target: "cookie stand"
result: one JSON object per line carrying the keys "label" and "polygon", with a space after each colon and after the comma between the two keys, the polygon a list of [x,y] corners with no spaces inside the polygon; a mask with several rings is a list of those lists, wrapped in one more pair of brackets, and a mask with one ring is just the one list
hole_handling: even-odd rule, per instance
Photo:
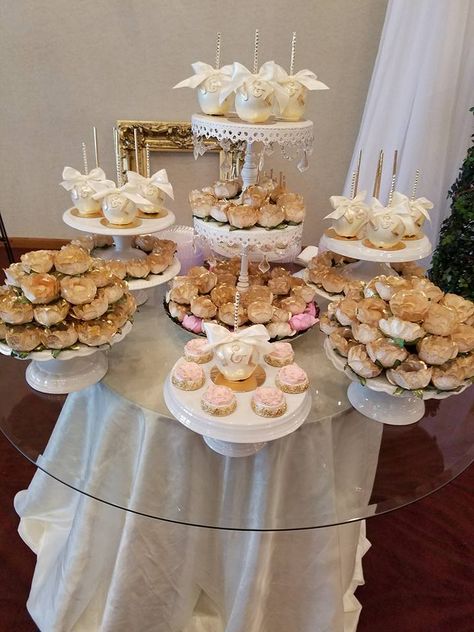
{"label": "cookie stand", "polygon": [[[218,370],[213,361],[200,366],[204,369],[206,379],[203,387],[194,391],[184,391],[173,385],[169,374],[164,387],[164,396],[167,407],[179,422],[191,430],[203,436],[205,442],[214,451],[225,456],[248,456],[254,454],[263,448],[267,442],[275,440],[293,432],[303,424],[311,409],[311,397],[308,390],[301,394],[286,395],[287,411],[279,417],[265,418],[254,413],[250,404],[252,392],[235,392],[237,407],[234,412],[224,417],[213,416],[204,411],[200,406],[201,397],[207,386],[215,380]],[[263,382],[259,380],[259,384],[272,385],[278,369],[266,365],[260,369]]]}
{"label": "cookie stand", "polygon": [[[132,246],[133,237],[140,235],[159,232],[173,225],[175,221],[175,216],[170,210],[164,209],[161,217],[148,218],[144,217],[136,217],[132,224],[121,226],[113,226],[103,217],[80,217],[77,213],[75,208],[70,208],[63,213],[63,220],[68,226],[87,233],[112,236],[114,243],[114,248],[102,248],[94,251],[94,255],[104,259],[126,260],[147,257],[146,253]],[[127,282],[139,305],[144,303],[148,298],[147,291],[168,281],[180,272],[180,264],[176,256],[170,267],[161,274],[151,274],[145,279],[135,279]]]}
{"label": "cookie stand", "polygon": [[104,377],[108,369],[107,350],[113,345],[121,341],[130,331],[132,327],[131,323],[127,322],[120,332],[114,335],[109,344],[98,347],[92,347],[82,344],[75,345],[75,349],[68,349],[57,352],[56,351],[46,350],[22,354],[15,353],[4,343],[0,343],[0,353],[24,360],[31,360],[26,370],[25,376],[28,384],[34,389],[43,393],[56,394],[65,394],[80,390],[98,382]]}
{"label": "cookie stand", "polygon": [[400,390],[383,376],[363,380],[352,371],[346,364],[346,359],[337,354],[331,346],[330,342],[327,337],[324,342],[324,348],[327,356],[331,361],[335,368],[346,374],[352,381],[348,388],[347,394],[351,405],[363,415],[373,420],[390,425],[408,425],[418,421],[424,416],[425,412],[424,400],[431,399],[443,399],[464,391],[470,385],[469,381],[460,389],[456,391],[448,391],[422,390],[419,396],[411,391],[406,390],[398,394]]}
{"label": "cookie stand", "polygon": [[[261,124],[251,124],[238,119],[211,116],[203,114],[193,114],[192,119],[192,130],[196,155],[201,155],[206,149],[205,141],[211,138],[217,140],[225,152],[234,144],[244,141],[246,145],[245,158],[241,173],[244,189],[257,182],[258,174],[262,166],[264,154],[272,152],[275,145],[279,146],[284,157],[288,159],[299,158],[298,167],[301,172],[308,168],[308,157],[312,150],[313,140],[313,122],[307,121],[288,122],[283,121]],[[263,228],[254,227],[248,230],[230,230],[229,226],[212,225],[194,217],[194,228],[196,233],[214,252],[226,256],[240,255],[242,262],[241,271],[237,287],[241,291],[248,290],[248,261],[254,252],[264,256],[270,261],[279,261],[292,260],[301,250],[303,224],[288,227],[282,230],[269,231]]]}

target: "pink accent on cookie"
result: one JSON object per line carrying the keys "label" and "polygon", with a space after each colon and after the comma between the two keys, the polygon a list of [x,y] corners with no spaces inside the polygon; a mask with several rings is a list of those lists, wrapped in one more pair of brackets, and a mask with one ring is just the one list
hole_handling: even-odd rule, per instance
{"label": "pink accent on cookie", "polygon": [[213,385],[215,384],[209,386],[203,395],[203,399],[205,399],[210,405],[215,406],[222,406],[231,405],[234,400],[234,394],[232,390],[228,387],[220,385]]}
{"label": "pink accent on cookie", "polygon": [[209,349],[207,340],[196,338],[198,339],[193,339],[187,342],[185,346],[185,350],[192,354],[208,353]]}
{"label": "pink accent on cookie", "polygon": [[303,331],[313,326],[317,321],[317,319],[309,313],[303,313],[301,314],[295,315],[290,318],[289,323],[293,331]]}
{"label": "pink accent on cookie", "polygon": [[257,405],[262,404],[260,405],[275,407],[279,406],[283,404],[285,400],[284,395],[282,391],[275,387],[266,387],[258,387],[255,391],[253,397],[254,400]]}
{"label": "pink accent on cookie", "polygon": [[193,381],[197,381],[202,379],[203,375],[203,370],[197,363],[193,362],[184,361],[175,366],[174,373],[175,377],[179,380]]}
{"label": "pink accent on cookie", "polygon": [[281,359],[281,358],[285,358],[293,354],[293,350],[291,344],[284,342],[276,342],[272,344],[271,349],[269,355],[273,356],[273,357]]}
{"label": "pink accent on cookie", "polygon": [[202,319],[193,315],[186,315],[182,322],[183,327],[194,333],[198,334],[202,332]]}
{"label": "pink accent on cookie", "polygon": [[295,363],[291,364],[281,368],[278,374],[278,378],[283,382],[292,385],[300,384],[304,382],[308,379],[305,371]]}

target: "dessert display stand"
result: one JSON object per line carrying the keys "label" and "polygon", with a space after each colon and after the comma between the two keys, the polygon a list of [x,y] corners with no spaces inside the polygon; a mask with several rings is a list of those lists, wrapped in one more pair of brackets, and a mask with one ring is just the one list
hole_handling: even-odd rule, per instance
{"label": "dessert display stand", "polygon": [[359,260],[355,263],[347,264],[344,268],[344,273],[350,278],[368,282],[374,277],[382,274],[389,275],[398,274],[391,268],[390,263],[403,263],[423,259],[431,254],[432,248],[430,240],[424,235],[419,239],[403,240],[398,248],[384,250],[368,245],[365,239],[345,239],[330,235],[332,228],[322,235],[319,246],[321,252],[327,250]]}
{"label": "dessert display stand", "polygon": [[469,386],[471,382],[466,382],[460,389],[453,391],[422,390],[415,392],[401,389],[391,383],[383,376],[367,379],[359,378],[347,365],[347,359],[337,354],[331,346],[330,342],[327,337],[324,342],[324,348],[327,356],[331,361],[335,368],[346,374],[352,381],[348,388],[347,395],[352,406],[364,416],[379,422],[391,425],[408,425],[418,421],[424,416],[425,412],[424,400],[431,399],[443,399],[461,393]]}
{"label": "dessert display stand", "polygon": [[[83,232],[111,236],[114,242],[114,247],[109,249],[103,248],[94,250],[94,255],[104,259],[111,259],[126,260],[147,257],[146,253],[132,246],[133,237],[145,234],[156,233],[169,227],[175,222],[175,215],[166,208],[162,217],[147,218],[142,216],[136,218],[132,224],[121,226],[111,226],[104,217],[79,217],[73,207],[64,212],[63,220],[67,225]],[[165,283],[178,274],[180,270],[180,261],[176,257],[170,267],[161,274],[151,274],[145,279],[135,279],[128,282],[129,287],[134,295],[138,305],[143,304],[148,298],[148,290]]]}
{"label": "dessert display stand", "polygon": [[7,344],[0,342],[0,353],[7,356],[13,355],[19,359],[31,361],[26,370],[25,378],[28,384],[34,389],[41,392],[51,394],[66,394],[83,389],[100,381],[108,371],[108,362],[106,351],[113,345],[121,341],[130,331],[132,327],[131,323],[127,322],[119,333],[114,335],[109,344],[98,347],[90,347],[81,343],[74,345],[75,349],[67,349],[59,351],[44,350],[21,354],[15,353]]}
{"label": "dessert display stand", "polygon": [[[278,121],[260,124],[247,123],[237,118],[218,117],[195,113],[192,117],[192,129],[196,156],[205,151],[204,140],[212,138],[217,140],[225,152],[234,144],[244,141],[246,146],[244,163],[241,172],[244,189],[256,183],[262,166],[264,153],[271,153],[275,145],[279,146],[284,157],[288,159],[299,158],[298,168],[303,171],[307,168],[308,156],[312,152],[313,139],[313,123],[309,121],[288,122]],[[270,230],[256,227],[246,230],[231,230],[228,225],[221,226],[194,217],[194,227],[196,234],[215,252],[227,257],[240,255],[242,261],[238,287],[239,291],[246,291],[248,287],[248,262],[254,253],[257,258],[264,256],[269,261],[292,261],[301,249],[303,224],[288,227],[281,230]]]}
{"label": "dessert display stand", "polygon": [[[275,440],[291,433],[303,424],[311,409],[311,396],[308,390],[301,394],[286,394],[287,410],[282,416],[268,418],[257,415],[251,408],[252,391],[234,393],[237,400],[237,409],[232,413],[222,417],[211,415],[202,409],[200,403],[201,397],[208,384],[212,382],[211,373],[215,367],[212,361],[202,366],[206,375],[205,386],[193,391],[187,391],[177,388],[172,382],[170,377],[172,370],[165,383],[164,390],[165,404],[178,421],[189,429],[203,436],[205,442],[211,449],[220,454],[233,457],[253,455],[264,447],[267,442]],[[266,380],[272,384],[277,373],[277,368],[265,365]]]}

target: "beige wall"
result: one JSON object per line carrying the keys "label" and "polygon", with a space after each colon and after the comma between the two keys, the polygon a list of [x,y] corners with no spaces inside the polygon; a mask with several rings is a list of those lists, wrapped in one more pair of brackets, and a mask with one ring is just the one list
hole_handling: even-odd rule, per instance
{"label": "beige wall", "polygon": [[[215,31],[223,31],[223,63],[237,59],[250,66],[254,27],[261,28],[261,62],[271,58],[287,66],[290,31],[297,30],[296,67],[313,69],[332,90],[310,94],[308,117],[314,120],[316,140],[310,169],[301,176],[294,165],[285,163],[290,185],[305,194],[309,209],[305,238],[312,242],[319,236],[329,195],[341,192],[363,109],[386,8],[386,0],[278,0],[264,3],[253,0],[228,1],[94,0],[17,0],[3,3],[0,40],[1,72],[1,132],[3,165],[0,205],[10,235],[61,237],[76,234],[61,222],[61,211],[68,206],[68,196],[58,185],[64,164],[81,167],[81,140],[90,140],[90,125],[98,128],[104,168],[113,177],[111,128],[117,118],[187,120],[196,107],[194,94],[191,90],[171,91],[172,84],[189,75],[192,60],[213,60]],[[218,174],[215,160],[206,156],[198,166],[190,156],[164,154],[158,166],[167,166],[178,196],[173,207],[180,223],[191,223],[186,199],[189,189],[209,183]]]}

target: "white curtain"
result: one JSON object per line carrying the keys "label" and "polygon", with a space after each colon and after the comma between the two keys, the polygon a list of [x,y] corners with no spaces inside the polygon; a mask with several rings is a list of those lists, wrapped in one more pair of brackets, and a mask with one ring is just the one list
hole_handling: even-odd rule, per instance
{"label": "white curtain", "polygon": [[470,142],[474,118],[468,109],[474,105],[474,57],[472,46],[474,39],[474,1],[467,0],[389,0],[386,17],[360,129],[346,182],[345,193],[349,194],[352,174],[361,148],[363,153],[359,190],[367,190],[371,195],[379,150],[384,149],[385,161],[381,192],[382,198],[387,195],[390,187],[393,150],[399,149],[399,164],[397,189],[408,194],[411,190],[416,168],[422,171],[416,195],[428,197],[435,205],[431,212],[432,224],[426,227],[426,233],[436,243],[441,222],[449,213],[448,191],[456,176]]}

